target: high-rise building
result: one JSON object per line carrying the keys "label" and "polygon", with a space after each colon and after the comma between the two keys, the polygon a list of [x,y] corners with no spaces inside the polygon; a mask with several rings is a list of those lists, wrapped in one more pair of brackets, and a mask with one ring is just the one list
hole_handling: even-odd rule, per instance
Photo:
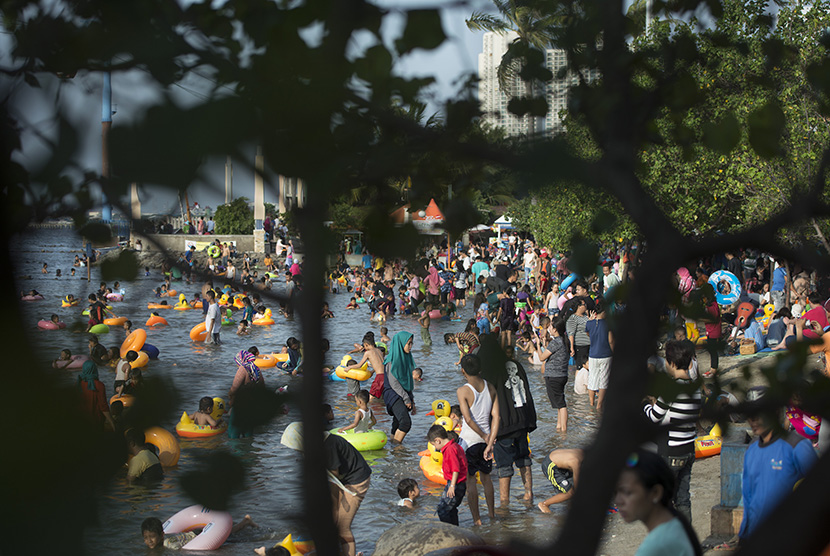
{"label": "high-rise building", "polygon": [[[518,36],[515,32],[500,33],[486,32],[483,38],[483,51],[479,56],[479,99],[485,122],[503,128],[509,136],[528,135],[530,116],[520,118],[508,111],[507,107],[510,98],[526,96],[525,83],[518,76],[512,80],[506,91],[501,89],[498,78],[498,68],[509,46]],[[567,64],[567,56],[565,51],[560,49],[546,49],[545,54],[545,66],[555,77],[545,86],[545,96],[548,106],[546,118],[533,118],[533,133],[554,134],[563,131],[561,112],[567,108],[569,88],[578,82],[577,76],[569,72],[563,77],[559,77],[559,73]],[[593,72],[589,72],[589,78],[593,78]]]}
{"label": "high-rise building", "polygon": [[479,54],[478,65],[479,89],[479,99],[484,121],[495,127],[502,127],[509,136],[527,135],[530,130],[537,134],[543,130],[544,122],[543,118],[533,118],[529,116],[519,117],[508,111],[508,103],[511,98],[525,96],[525,83],[517,77],[511,80],[506,91],[502,89],[498,77],[498,69],[509,46],[518,36],[515,32],[498,33],[492,32],[486,32],[483,38],[483,52]]}

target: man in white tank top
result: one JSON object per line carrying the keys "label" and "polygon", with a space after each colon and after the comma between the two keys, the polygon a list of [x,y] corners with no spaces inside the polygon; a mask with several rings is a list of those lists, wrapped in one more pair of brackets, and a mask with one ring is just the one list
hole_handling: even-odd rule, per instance
{"label": "man in white tank top", "polygon": [[461,360],[462,374],[468,383],[457,389],[457,396],[463,418],[459,441],[466,454],[468,466],[467,497],[472,517],[475,525],[481,525],[476,480],[475,476],[477,471],[483,486],[490,519],[495,518],[494,489],[490,474],[492,467],[492,451],[499,427],[499,409],[495,388],[480,376],[481,365],[478,357],[474,355],[466,355]]}

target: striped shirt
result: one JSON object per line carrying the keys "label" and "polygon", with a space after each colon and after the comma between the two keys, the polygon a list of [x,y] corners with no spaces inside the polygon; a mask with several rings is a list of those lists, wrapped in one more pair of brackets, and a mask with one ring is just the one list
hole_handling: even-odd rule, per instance
{"label": "striped shirt", "polygon": [[[660,396],[654,405],[648,404],[644,405],[644,412],[651,421],[665,427],[655,440],[660,454],[671,456],[682,456],[694,453],[694,442],[697,435],[696,430],[696,424],[702,403],[699,387],[690,393],[682,392],[673,401],[667,402]],[[693,383],[687,380],[678,380],[677,383],[682,386],[687,386]]]}

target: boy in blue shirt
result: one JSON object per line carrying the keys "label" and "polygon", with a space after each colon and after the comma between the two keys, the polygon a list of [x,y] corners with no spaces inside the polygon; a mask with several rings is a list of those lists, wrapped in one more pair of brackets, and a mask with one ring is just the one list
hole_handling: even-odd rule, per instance
{"label": "boy in blue shirt", "polygon": [[[792,491],[796,483],[804,477],[811,466],[815,464],[818,458],[810,442],[792,431],[786,433],[771,415],[757,413],[746,418],[756,438],[746,450],[742,480],[742,492],[744,503],[744,513],[738,537],[738,541],[751,535],[780,502]],[[747,401],[756,401],[762,398],[766,392],[766,387],[754,387],[747,394]]]}

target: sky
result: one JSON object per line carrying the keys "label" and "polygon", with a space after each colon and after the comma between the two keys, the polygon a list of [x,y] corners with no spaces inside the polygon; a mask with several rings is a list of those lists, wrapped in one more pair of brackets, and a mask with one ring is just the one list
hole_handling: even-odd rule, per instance
{"label": "sky", "polygon": [[[438,112],[445,101],[454,97],[466,76],[477,73],[477,58],[482,49],[482,33],[468,30],[464,21],[475,11],[493,11],[491,0],[463,0],[457,3],[415,0],[404,2],[393,0],[378,0],[378,5],[391,11],[381,30],[387,45],[401,32],[405,10],[441,6],[443,30],[449,39],[435,51],[417,50],[397,61],[394,71],[404,76],[435,76],[436,82],[425,99],[428,104],[428,115]],[[81,167],[99,172],[101,163],[101,95],[103,76],[99,73],[80,73],[74,79],[64,82],[59,93],[55,83],[44,82],[42,89],[21,88],[16,94],[18,117],[31,124],[37,132],[24,135],[22,163],[31,169],[47,161],[49,149],[45,148],[46,139],[55,137],[56,129],[52,117],[55,103],[64,103],[71,108],[72,122],[79,133],[83,146],[80,156]],[[150,83],[149,76],[139,71],[115,73],[112,78],[113,94],[113,128],[139,117],[147,107],[159,98],[159,94]],[[190,201],[213,207],[224,202],[225,159],[207,161],[205,168],[210,183],[193,183],[188,188]],[[143,213],[160,213],[178,209],[179,202],[168,192],[142,183],[140,193]],[[245,196],[252,200],[254,193],[253,176],[245,167],[253,163],[256,147],[250,147],[250,160],[233,162],[233,197]],[[197,76],[191,76],[171,91],[183,103],[200,101],[200,90],[206,90],[211,84]],[[266,184],[265,201],[275,203],[275,187]]]}

